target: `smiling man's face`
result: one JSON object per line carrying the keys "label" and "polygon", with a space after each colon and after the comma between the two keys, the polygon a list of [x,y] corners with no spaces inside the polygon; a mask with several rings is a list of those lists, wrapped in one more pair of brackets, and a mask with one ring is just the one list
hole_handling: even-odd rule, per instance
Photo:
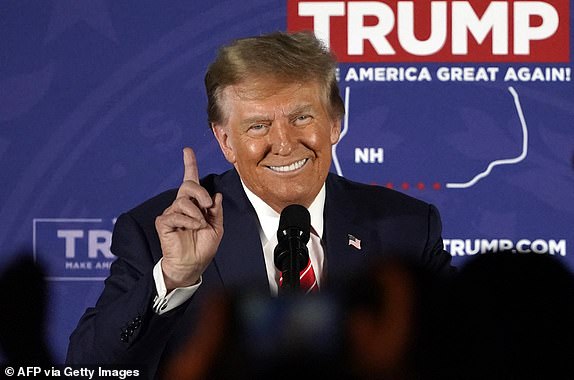
{"label": "smiling man's face", "polygon": [[290,204],[300,204],[308,208],[326,180],[331,163],[331,148],[338,140],[340,132],[340,120],[332,118],[323,99],[320,85],[316,82],[296,83],[286,83],[273,80],[255,81],[227,87],[222,91],[221,104],[226,117],[223,123],[213,125],[214,133],[227,160],[234,165],[246,186],[276,211],[281,212],[283,208]]}

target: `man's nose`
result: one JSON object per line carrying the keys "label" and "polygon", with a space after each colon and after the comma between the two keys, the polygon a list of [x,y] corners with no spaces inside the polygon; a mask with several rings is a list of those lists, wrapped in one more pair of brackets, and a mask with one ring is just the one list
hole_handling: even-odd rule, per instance
{"label": "man's nose", "polygon": [[288,156],[293,150],[294,145],[295,141],[295,138],[293,129],[289,123],[278,121],[272,125],[269,135],[272,153],[274,154]]}

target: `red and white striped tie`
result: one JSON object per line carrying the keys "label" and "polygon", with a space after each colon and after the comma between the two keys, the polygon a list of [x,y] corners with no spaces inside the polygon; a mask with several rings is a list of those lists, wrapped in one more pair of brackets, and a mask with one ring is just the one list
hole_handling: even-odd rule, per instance
{"label": "red and white striped tie", "polygon": [[305,294],[317,292],[319,290],[318,287],[317,281],[314,270],[311,264],[311,260],[309,260],[308,265],[300,273],[300,286],[302,290],[303,290]]}
{"label": "red and white striped tie", "polygon": [[[311,260],[309,260],[307,265],[304,269],[300,271],[300,288],[304,294],[315,293],[319,290],[316,278],[315,273],[311,264]],[[283,277],[281,276],[279,280],[279,285],[281,288],[283,281]]]}

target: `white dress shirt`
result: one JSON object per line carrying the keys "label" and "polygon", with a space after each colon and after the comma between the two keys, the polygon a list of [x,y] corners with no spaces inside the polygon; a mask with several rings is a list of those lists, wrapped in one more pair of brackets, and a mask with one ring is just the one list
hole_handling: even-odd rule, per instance
{"label": "white dress shirt", "polygon": [[[271,295],[277,296],[280,273],[274,265],[274,250],[277,244],[277,232],[279,224],[280,215],[244,185],[242,180],[242,185],[249,200],[255,209],[258,219],[258,229],[263,251],[270,291]],[[324,254],[320,238],[323,233],[324,219],[323,219],[325,200],[325,184],[320,191],[308,209],[311,217],[311,224],[313,232],[307,245],[312,266],[316,276],[318,286],[320,289],[324,263]],[[157,294],[154,299],[153,308],[155,312],[161,315],[179,306],[194,295],[201,284],[201,276],[198,284],[181,288],[177,288],[168,293],[161,268],[162,257],[154,267],[153,274]]]}

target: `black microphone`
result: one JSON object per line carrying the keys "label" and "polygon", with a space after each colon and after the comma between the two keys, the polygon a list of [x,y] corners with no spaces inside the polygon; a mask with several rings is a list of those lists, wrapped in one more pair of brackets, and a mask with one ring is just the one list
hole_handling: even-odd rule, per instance
{"label": "black microphone", "polygon": [[285,207],[281,213],[277,235],[278,243],[274,251],[274,261],[275,265],[282,273],[283,281],[281,287],[282,292],[297,292],[300,288],[300,279],[299,272],[307,266],[309,259],[308,249],[306,245],[310,237],[310,215],[307,209],[303,206],[296,204]]}

